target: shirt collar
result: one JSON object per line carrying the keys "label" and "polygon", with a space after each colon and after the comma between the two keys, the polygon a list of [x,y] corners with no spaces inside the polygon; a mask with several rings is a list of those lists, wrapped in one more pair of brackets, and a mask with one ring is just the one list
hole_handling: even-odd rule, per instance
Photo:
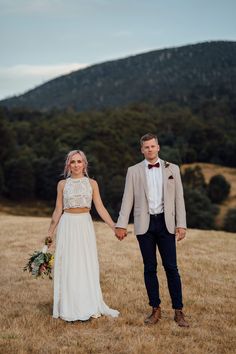
{"label": "shirt collar", "polygon": [[[147,168],[150,163],[149,161],[145,159],[144,161],[145,163],[145,165]],[[158,158],[153,164],[157,163],[158,161],[160,164],[160,159],[158,156]]]}

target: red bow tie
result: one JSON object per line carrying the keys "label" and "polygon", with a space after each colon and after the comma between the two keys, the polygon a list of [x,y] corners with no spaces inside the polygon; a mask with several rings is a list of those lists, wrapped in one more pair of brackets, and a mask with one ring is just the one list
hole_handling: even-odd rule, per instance
{"label": "red bow tie", "polygon": [[160,167],[160,163],[158,162],[155,164],[148,164],[148,168],[150,169],[154,167],[160,168],[158,167]]}

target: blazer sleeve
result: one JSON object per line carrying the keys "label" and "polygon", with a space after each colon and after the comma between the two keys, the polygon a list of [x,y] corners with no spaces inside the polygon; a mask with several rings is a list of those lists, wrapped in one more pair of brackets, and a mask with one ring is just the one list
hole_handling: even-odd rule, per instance
{"label": "blazer sleeve", "polygon": [[176,166],[176,180],[175,199],[175,207],[176,223],[176,227],[180,227],[185,228],[187,227],[186,222],[186,214],[184,198],[182,181],[181,180],[180,170],[178,166]]}
{"label": "blazer sleeve", "polygon": [[122,201],[121,208],[119,213],[119,217],[117,221],[116,227],[122,228],[126,229],[129,221],[130,212],[131,212],[134,200],[134,188],[133,183],[132,172],[131,168],[128,168],[126,178],[124,191]]}

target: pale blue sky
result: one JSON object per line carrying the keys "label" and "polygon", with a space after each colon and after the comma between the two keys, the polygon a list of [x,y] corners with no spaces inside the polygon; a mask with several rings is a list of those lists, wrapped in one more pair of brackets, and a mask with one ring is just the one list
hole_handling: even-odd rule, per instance
{"label": "pale blue sky", "polygon": [[0,99],[10,95],[22,93],[52,78],[87,65],[124,57],[152,50],[212,40],[236,40],[236,0],[230,0],[110,0],[0,0]]}

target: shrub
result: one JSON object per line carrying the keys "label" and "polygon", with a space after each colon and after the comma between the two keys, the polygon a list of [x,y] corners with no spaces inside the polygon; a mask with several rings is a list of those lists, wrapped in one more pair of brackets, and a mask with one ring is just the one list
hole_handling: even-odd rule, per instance
{"label": "shrub", "polygon": [[186,168],[183,174],[182,178],[183,184],[187,187],[194,189],[206,189],[206,184],[204,176],[200,167],[201,166],[195,166],[194,168],[188,167],[190,168]]}
{"label": "shrub", "polygon": [[219,174],[220,175],[216,175],[211,178],[208,187],[208,195],[211,201],[214,203],[220,204],[222,202],[227,198],[230,192],[230,183],[226,180],[224,176]]}
{"label": "shrub", "polygon": [[201,190],[188,188],[185,188],[185,199],[187,219],[187,223],[188,227],[192,228],[207,229],[215,229],[215,217],[218,212],[218,207],[214,206],[211,202],[207,195],[203,194]]}
{"label": "shrub", "polygon": [[232,208],[228,210],[226,215],[224,219],[224,230],[230,232],[236,232],[236,208]]}
{"label": "shrub", "polygon": [[0,165],[0,194],[1,196],[4,192],[4,177],[3,170],[1,164]]}

